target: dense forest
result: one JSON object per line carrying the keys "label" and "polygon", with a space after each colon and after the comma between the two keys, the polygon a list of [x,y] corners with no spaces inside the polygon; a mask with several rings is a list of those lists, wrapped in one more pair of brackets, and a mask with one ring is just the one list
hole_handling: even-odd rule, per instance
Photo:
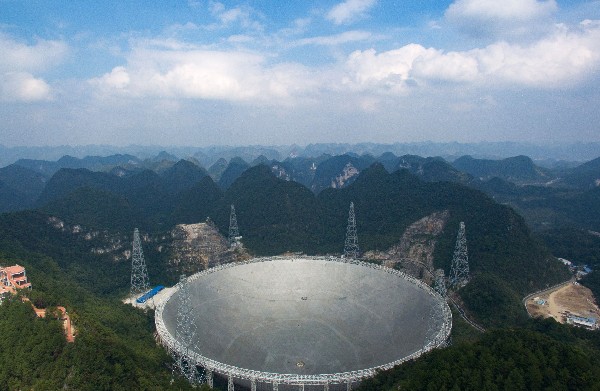
{"label": "dense forest", "polygon": [[597,390],[599,386],[600,372],[600,335],[596,332],[574,329],[568,326],[562,326],[551,320],[539,321],[531,320],[525,327],[517,329],[497,329],[485,333],[475,343],[459,343],[444,349],[433,351],[417,360],[381,373],[374,378],[367,380],[358,388],[362,391],[403,390],[469,391],[490,390]]}

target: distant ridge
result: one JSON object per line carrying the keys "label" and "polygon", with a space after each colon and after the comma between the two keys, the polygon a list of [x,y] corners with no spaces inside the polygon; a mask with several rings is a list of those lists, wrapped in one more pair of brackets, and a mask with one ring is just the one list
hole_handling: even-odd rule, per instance
{"label": "distant ridge", "polygon": [[463,156],[453,162],[453,166],[459,170],[467,173],[482,180],[487,180],[496,177],[517,183],[530,182],[546,182],[553,178],[546,169],[536,166],[529,157],[521,155],[499,160],[477,159],[470,156]]}
{"label": "distant ridge", "polygon": [[351,152],[379,156],[386,152],[391,152],[398,156],[406,155],[439,156],[452,160],[464,155],[470,155],[477,158],[500,159],[518,155],[526,155],[535,160],[542,159],[550,159],[582,162],[597,158],[600,150],[600,142],[578,143],[564,143],[552,145],[539,145],[517,142],[482,142],[478,143],[434,142],[363,143],[327,143],[309,144],[305,146],[294,145],[272,146],[199,146],[195,147],[183,146],[145,146],[139,145],[117,146],[104,145],[28,147],[24,146],[9,147],[0,145],[0,167],[13,163],[20,159],[44,160],[55,161],[66,155],[81,158],[88,156],[103,156],[119,154],[130,154],[142,159],[153,157],[163,151],[178,157],[195,157],[204,167],[209,167],[222,157],[228,160],[234,157],[240,157],[249,163],[261,155],[270,160],[283,160],[288,157],[317,157],[324,154],[339,155]]}
{"label": "distant ridge", "polygon": [[141,161],[136,157],[129,154],[117,154],[106,156],[86,156],[82,158],[77,158],[66,154],[56,161],[37,160],[29,159],[20,159],[14,164],[16,165],[30,169],[39,173],[49,178],[55,173],[62,168],[78,169],[83,168],[93,171],[101,171],[118,166],[127,165],[137,165]]}
{"label": "distant ridge", "polygon": [[251,166],[245,161],[241,158],[237,157],[232,159],[231,159],[229,163],[225,169],[221,174],[218,182],[222,189],[226,189],[230,187],[234,182],[238,178]]}
{"label": "distant ridge", "polygon": [[570,170],[569,174],[562,178],[561,183],[571,186],[583,189],[588,189],[600,187],[600,157],[583,164]]}

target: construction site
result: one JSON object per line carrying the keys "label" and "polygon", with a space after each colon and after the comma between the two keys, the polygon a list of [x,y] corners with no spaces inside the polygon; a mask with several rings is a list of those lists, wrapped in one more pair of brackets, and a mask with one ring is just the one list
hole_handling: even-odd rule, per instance
{"label": "construction site", "polygon": [[529,315],[533,317],[552,318],[562,324],[570,324],[590,329],[599,329],[600,310],[590,289],[579,284],[576,279],[572,280],[553,288],[528,296],[525,301],[525,305]]}

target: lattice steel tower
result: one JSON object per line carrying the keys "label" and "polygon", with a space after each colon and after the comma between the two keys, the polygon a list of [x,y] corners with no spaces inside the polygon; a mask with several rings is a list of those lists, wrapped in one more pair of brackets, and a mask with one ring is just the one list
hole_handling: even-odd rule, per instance
{"label": "lattice steel tower", "polygon": [[130,295],[134,297],[139,296],[149,290],[149,281],[146,264],[144,259],[139,232],[135,227],[133,241],[132,260],[131,283]]}
{"label": "lattice steel tower", "polygon": [[469,269],[467,248],[467,244],[465,234],[465,226],[464,222],[460,222],[458,235],[452,261],[449,279],[450,279],[450,285],[454,287],[459,288],[467,284],[469,280]]}
{"label": "lattice steel tower", "polygon": [[229,232],[228,241],[230,246],[232,247],[236,245],[237,245],[239,238],[240,238],[238,226],[235,209],[234,205],[232,203],[231,207],[230,218]]}
{"label": "lattice steel tower", "polygon": [[188,280],[185,275],[181,275],[179,285],[179,295],[180,299],[176,317],[175,339],[179,342],[181,348],[178,353],[174,351],[172,352],[175,365],[173,369],[178,371],[192,384],[197,383],[199,379],[197,370],[193,360],[190,359],[191,355],[192,345],[194,341],[196,332],[196,325],[192,315],[193,307]]}
{"label": "lattice steel tower", "polygon": [[356,221],[353,202],[351,202],[350,205],[348,221],[344,251],[344,258],[357,259],[359,256],[359,249],[357,236]]}

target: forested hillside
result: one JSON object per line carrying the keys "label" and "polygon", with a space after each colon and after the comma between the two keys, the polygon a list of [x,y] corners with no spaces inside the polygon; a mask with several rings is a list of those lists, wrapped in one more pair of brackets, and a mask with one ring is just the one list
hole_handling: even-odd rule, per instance
{"label": "forested hillside", "polygon": [[480,340],[473,344],[463,343],[441,350],[436,350],[417,360],[381,373],[374,378],[366,381],[358,388],[362,391],[409,390],[464,391],[497,390],[597,390],[600,377],[600,338],[597,332],[578,330],[550,321],[531,321],[526,328],[494,330],[483,335]]}
{"label": "forested hillside", "polygon": [[192,389],[179,378],[171,385],[170,358],[162,348],[156,345],[153,336],[154,325],[152,313],[146,313],[123,304],[117,298],[110,298],[114,293],[105,289],[113,287],[111,279],[119,276],[118,271],[109,267],[110,262],[87,251],[83,243],[74,240],[67,234],[58,231],[54,233],[43,217],[30,214],[0,216],[2,226],[0,230],[0,263],[5,265],[18,263],[26,268],[33,290],[27,293],[35,305],[41,308],[49,308],[59,305],[66,307],[76,327],[77,335],[74,343],[66,344],[61,324],[51,318],[41,319],[36,317],[30,304],[22,302],[17,298],[4,302],[0,307],[0,389],[16,390],[21,389],[52,390],[63,389],[86,390],[139,390]]}

